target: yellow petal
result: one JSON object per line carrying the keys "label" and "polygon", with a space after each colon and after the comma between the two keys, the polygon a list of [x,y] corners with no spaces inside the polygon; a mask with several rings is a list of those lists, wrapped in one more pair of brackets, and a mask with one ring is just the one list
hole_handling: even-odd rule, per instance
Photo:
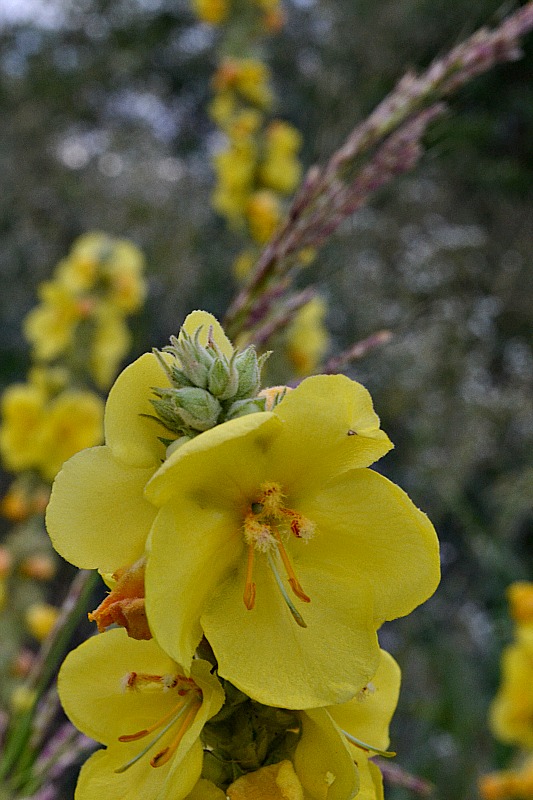
{"label": "yellow petal", "polygon": [[359,786],[358,774],[344,738],[325,709],[316,707],[301,714],[302,732],[293,759],[296,771],[304,788],[312,800],[350,800],[357,794]]}
{"label": "yellow petal", "polygon": [[99,751],[89,758],[81,770],[75,794],[76,800],[157,800],[161,799],[184,800],[198,780],[202,769],[203,751],[201,744],[197,741],[182,761],[179,770],[171,773],[172,763],[153,769],[146,758],[141,759],[126,771],[121,773],[114,772],[124,765],[124,752],[117,747]]}
{"label": "yellow petal", "polygon": [[146,488],[146,498],[159,506],[177,496],[194,496],[202,507],[209,505],[213,507],[244,508],[247,498],[253,499],[260,485],[266,478],[266,455],[273,439],[281,429],[280,422],[272,412],[258,412],[236,419],[210,429],[180,447],[165,461]]}
{"label": "yellow petal", "polygon": [[364,387],[342,375],[320,375],[306,379],[293,391],[287,394],[273,412],[284,423],[283,434],[272,446],[271,458],[286,475],[282,483],[294,493],[306,492],[325,483],[340,472],[357,467],[365,467],[377,460],[392,448],[392,444],[386,435],[379,427],[379,419],[373,410],[371,397]]}
{"label": "yellow petal", "polygon": [[117,628],[92,637],[68,654],[61,668],[58,679],[58,689],[61,701],[67,715],[76,727],[88,736],[103,744],[119,746],[121,765],[142,748],[138,742],[120,744],[117,737],[140,730],[162,718],[169,709],[169,693],[161,692],[125,691],[124,681],[130,672],[150,674],[173,674],[177,668],[175,662],[165,654],[153,639],[146,641],[130,639],[123,628]]}
{"label": "yellow petal", "polygon": [[204,779],[200,779],[185,800],[226,800],[226,794],[214,784],[210,781]]}
{"label": "yellow petal", "polygon": [[227,795],[230,800],[305,800],[301,784],[290,761],[286,760],[281,762],[263,767],[253,772],[248,773],[239,778],[227,788]]}
{"label": "yellow petal", "polygon": [[106,406],[104,423],[106,443],[116,459],[130,466],[157,468],[165,456],[165,448],[158,438],[165,435],[169,438],[174,438],[157,421],[142,415],[156,416],[150,399],[155,399],[152,387],[169,387],[169,380],[157,358],[151,353],[146,353],[126,368],[118,377],[110,392]]}
{"label": "yellow petal", "polygon": [[[400,687],[400,670],[396,662],[390,654],[382,650],[378,669],[366,687],[348,702],[328,707],[329,713],[340,728],[360,740],[381,750],[386,750],[389,745],[389,735],[388,728],[397,704]],[[354,748],[353,753],[355,757],[361,752]]]}
{"label": "yellow petal", "polygon": [[178,501],[169,503],[161,509],[154,523],[151,537],[150,554],[146,571],[146,605],[149,622],[162,646],[185,668],[189,667],[195,650],[202,636],[200,616],[209,599],[214,594],[219,583],[234,566],[242,551],[240,527],[241,522],[236,515],[208,509],[204,510],[186,497],[180,497]]}
{"label": "yellow petal", "polygon": [[357,796],[357,800],[383,800],[383,783],[381,773],[378,767],[363,753],[359,751],[354,758],[359,773],[360,787]]}
{"label": "yellow petal", "polygon": [[122,465],[114,459],[108,447],[104,446],[81,451],[66,462],[56,478],[47,512],[47,528],[55,548],[64,558],[82,568],[98,568],[105,572],[113,572],[120,567],[135,562],[144,552],[146,540],[157,509],[145,500],[142,493],[145,485],[152,474],[153,469],[138,469]]}
{"label": "yellow petal", "polygon": [[193,336],[199,328],[202,328],[199,337],[199,341],[200,345],[205,346],[208,341],[209,331],[212,327],[212,334],[214,341],[227,358],[231,358],[234,349],[217,319],[210,313],[200,310],[195,310],[186,317],[181,329]]}
{"label": "yellow petal", "polygon": [[355,580],[364,575],[373,585],[376,624],[405,615],[433,594],[440,579],[439,548],[435,531],[427,516],[416,508],[405,492],[382,476],[368,468],[346,472],[311,499],[302,498],[296,509],[317,524],[317,534],[308,544],[303,557],[316,565],[332,563],[345,566]]}
{"label": "yellow petal", "polygon": [[[372,617],[372,594],[365,580],[356,581],[342,573],[299,566],[296,572],[304,588],[311,596],[311,603],[295,602],[307,625],[304,629],[296,624],[263,557],[258,557],[255,570],[256,592],[255,606],[251,611],[244,606],[245,562],[211,596],[201,619],[201,624],[218,660],[220,674],[254,699],[264,704],[300,709],[346,701],[364,686],[375,672],[380,657]],[[154,622],[154,631],[159,634]]]}

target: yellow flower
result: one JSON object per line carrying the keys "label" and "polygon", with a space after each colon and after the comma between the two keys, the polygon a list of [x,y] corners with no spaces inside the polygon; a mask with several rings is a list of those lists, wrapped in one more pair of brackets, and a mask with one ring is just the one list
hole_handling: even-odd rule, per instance
{"label": "yellow flower", "polygon": [[103,420],[104,408],[102,400],[93,392],[76,390],[65,390],[53,400],[48,405],[41,435],[43,448],[42,456],[39,465],[40,471],[44,478],[51,482],[65,461],[81,450],[99,444],[103,438]]}
{"label": "yellow flower", "polygon": [[[106,445],[94,447],[77,454],[66,463],[56,479],[47,513],[47,527],[55,548],[65,558],[80,567],[112,573],[137,561],[144,553],[146,540],[157,509],[143,497],[144,487],[165,458],[165,446],[159,438],[166,430],[153,418],[152,387],[169,386],[168,378],[155,355],[147,352],[122,372],[111,389],[106,405],[104,423]],[[231,356],[232,348],[215,318],[203,312],[192,312],[184,323],[183,330],[191,333],[203,326],[200,342],[205,344],[210,325],[218,346]]]}
{"label": "yellow flower", "polygon": [[204,22],[214,25],[222,24],[227,17],[229,10],[227,0],[192,0],[193,9],[197,16]]}
{"label": "yellow flower", "polygon": [[80,301],[72,292],[70,288],[55,282],[44,282],[39,288],[40,304],[30,311],[24,320],[23,329],[25,337],[33,346],[35,359],[46,361],[54,359],[66,351],[72,343],[72,339],[75,328],[79,321],[90,315],[92,309],[87,304]]}
{"label": "yellow flower", "polygon": [[297,376],[305,376],[311,374],[317,370],[327,350],[329,342],[328,332],[324,324],[327,308],[325,301],[319,297],[315,297],[299,309],[286,334],[286,352]]}
{"label": "yellow flower", "polygon": [[301,178],[301,166],[296,155],[301,146],[301,137],[299,133],[293,126],[278,120],[271,124],[266,132],[266,154],[260,170],[260,177],[263,184],[268,187],[283,194],[290,194],[297,186]]}
{"label": "yellow flower", "polygon": [[54,626],[59,615],[59,608],[45,603],[34,603],[29,606],[25,613],[25,619],[26,627],[33,636],[40,641],[42,641],[47,638]]}
{"label": "yellow flower", "polygon": [[131,334],[121,315],[116,312],[110,305],[101,304],[95,317],[95,327],[91,343],[90,368],[96,384],[101,389],[107,389],[116,377],[120,364],[130,349],[131,343]]}
{"label": "yellow flower", "polygon": [[258,60],[249,58],[242,59],[226,58],[220,66],[213,79],[213,85],[216,93],[231,89],[236,92],[244,99],[261,108],[268,108],[272,102],[272,92],[270,86],[270,72],[267,66]]}
{"label": "yellow flower", "polygon": [[1,400],[2,422],[0,429],[0,450],[5,467],[9,470],[16,472],[37,467],[43,455],[41,431],[45,415],[46,396],[42,390],[30,384],[14,384],[6,388]]}
{"label": "yellow flower", "polygon": [[253,193],[250,197],[246,205],[246,215],[252,238],[259,244],[264,244],[271,238],[279,224],[281,219],[281,209],[280,204],[275,194],[268,190],[261,190]]}
{"label": "yellow flower", "polygon": [[438,542],[431,523],[398,487],[367,467],[391,448],[365,388],[342,375],[310,377],[289,393],[272,412],[257,413],[221,424],[181,446],[169,456],[145,489],[147,500],[161,507],[152,527],[146,577],[146,602],[150,627],[163,648],[187,669],[203,633],[214,650],[220,675],[256,700],[266,704],[301,709],[345,701],[359,691],[375,672],[379,655],[375,631],[385,620],[405,615],[434,592],[439,580]]}
{"label": "yellow flower", "polygon": [[533,653],[529,647],[520,642],[508,646],[504,651],[502,657],[502,675],[501,684],[490,710],[490,723],[493,734],[502,741],[533,749]]}
{"label": "yellow flower", "polygon": [[105,294],[108,301],[124,314],[130,314],[140,308],[144,299],[145,291],[145,283],[142,275],[144,268],[144,258],[140,250],[132,243],[123,239],[117,239],[101,232],[91,232],[77,238],[68,257],[58,264],[58,280],[74,293],[80,295],[94,291],[98,291]]}
{"label": "yellow flower", "polygon": [[321,800],[349,800],[356,796],[360,800],[377,800],[382,798],[382,782],[379,770],[368,757],[389,747],[388,727],[397,703],[400,684],[400,671],[394,659],[385,651],[381,651],[378,670],[370,683],[350,702],[326,708],[300,712],[301,732],[292,762],[287,760],[259,769],[240,778],[228,787],[227,793],[230,800]]}
{"label": "yellow flower", "polygon": [[160,649],[154,640],[140,641],[129,639],[124,629],[114,629],[90,639],[68,655],[60,671],[58,685],[61,702],[72,723],[88,736],[104,744],[105,748],[92,755],[81,770],[76,791],[76,800],[183,800],[194,788],[202,773],[203,749],[199,737],[203,726],[222,706],[224,695],[218,680],[211,674],[211,664],[195,659],[190,678],[185,676],[182,669]]}

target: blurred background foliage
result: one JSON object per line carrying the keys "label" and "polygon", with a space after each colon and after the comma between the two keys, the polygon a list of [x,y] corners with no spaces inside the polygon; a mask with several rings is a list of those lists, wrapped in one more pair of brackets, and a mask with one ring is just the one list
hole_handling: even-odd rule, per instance
{"label": "blurred background foliage", "polygon": [[[531,268],[533,235],[533,41],[530,35],[522,61],[500,67],[463,89],[425,139],[429,150],[417,170],[374,198],[372,205],[345,224],[303,276],[304,283],[316,282],[329,301],[333,352],[386,327],[393,332],[393,341],[356,364],[349,374],[369,386],[384,427],[397,446],[378,469],[402,485],[434,521],[443,544],[443,582],[435,598],[413,615],[384,629],[382,641],[403,665],[404,685],[392,737],[400,765],[436,784],[435,798],[473,798],[478,774],[503,765],[509,752],[492,741],[485,724],[487,705],[498,683],[500,649],[510,636],[503,589],[514,579],[533,578],[533,272]],[[20,332],[21,319],[36,302],[36,288],[81,233],[94,229],[134,240],[146,254],[150,286],[146,309],[135,321],[135,355],[154,345],[162,346],[190,309],[201,306],[221,317],[235,289],[229,268],[241,244],[208,207],[213,177],[208,161],[218,139],[205,111],[215,59],[216,31],[196,21],[185,0],[2,0],[0,7],[0,172],[1,388],[26,374],[29,352]],[[484,23],[496,22],[518,5],[489,0],[286,0],[287,25],[271,40],[268,53],[280,101],[276,112],[304,133],[304,164],[324,161],[409,67],[420,69]],[[388,800],[410,797],[406,790],[388,786]]]}

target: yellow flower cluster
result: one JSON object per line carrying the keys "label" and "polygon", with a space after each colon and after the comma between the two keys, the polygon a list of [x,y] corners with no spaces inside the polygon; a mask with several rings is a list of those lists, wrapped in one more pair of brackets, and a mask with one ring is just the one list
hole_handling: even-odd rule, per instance
{"label": "yellow flower cluster", "polygon": [[215,96],[211,105],[211,116],[226,135],[227,145],[213,157],[217,183],[213,196],[213,206],[235,228],[245,228],[255,243],[261,245],[270,239],[282,217],[282,197],[291,194],[298,184],[301,176],[301,167],[297,155],[301,145],[301,136],[293,126],[281,120],[265,123],[265,114],[273,103],[269,71],[262,62],[248,58],[244,59],[226,59],[219,68],[213,80]]}
{"label": "yellow flower cluster", "polygon": [[197,310],[186,319],[179,336],[162,352],[146,353],[121,373],[111,390],[106,407],[106,444],[80,452],[66,463],[54,482],[46,523],[55,548],[76,566],[99,569],[112,591],[90,617],[102,631],[68,656],[59,676],[59,693],[68,716],[84,733],[105,745],[83,767],[77,787],[77,800],[207,800],[251,798],[258,800],[377,800],[382,797],[381,776],[370,756],[388,754],[388,726],[399,695],[400,671],[392,657],[380,649],[376,634],[383,622],[407,614],[433,592],[439,580],[438,542],[432,525],[399,488],[368,467],[393,447],[380,425],[367,390],[342,375],[313,376],[289,392],[283,386],[260,392],[261,365],[252,346],[237,352],[215,318]]}
{"label": "yellow flower cluster", "polygon": [[495,737],[502,741],[520,747],[521,751],[515,768],[485,775],[480,779],[480,792],[484,800],[532,800],[533,796],[533,582],[520,581],[508,587],[508,596],[511,615],[515,623],[515,639],[505,650],[502,657],[502,673],[501,684],[490,710],[490,726]]}
{"label": "yellow flower cluster", "polygon": [[78,366],[87,358],[87,370],[100,389],[108,388],[116,375],[118,367],[130,347],[130,335],[124,319],[142,307],[146,289],[143,273],[144,259],[137,247],[128,241],[114,238],[103,233],[93,232],[78,238],[68,256],[58,264],[54,278],[38,287],[40,302],[27,316],[24,322],[24,334],[33,347],[33,357],[39,362],[50,362],[67,358]]}
{"label": "yellow flower cluster", "polygon": [[284,24],[279,0],[247,0],[245,14],[241,4],[227,0],[193,0],[194,9],[201,20],[213,24],[224,24],[230,41],[232,29],[238,29],[242,53],[223,58],[213,78],[214,97],[210,106],[211,117],[225,135],[226,143],[214,156],[213,161],[216,174],[216,185],[212,198],[213,206],[227,221],[232,228],[245,232],[255,244],[255,248],[238,257],[234,270],[238,278],[242,278],[257,256],[256,247],[265,244],[272,236],[282,218],[283,198],[292,193],[300,181],[301,171],[298,155],[301,145],[301,137],[297,130],[287,122],[267,119],[274,102],[270,71],[262,61],[245,53],[246,41],[257,42],[260,36],[277,30]]}
{"label": "yellow flower cluster", "polygon": [[[103,437],[103,401],[91,391],[66,387],[66,378],[57,369],[35,368],[30,371],[28,382],[10,385],[5,391],[0,402],[2,421],[0,428],[0,453],[5,467],[12,472],[35,470],[45,480],[51,482],[64,462],[81,449],[99,444]],[[18,495],[13,492],[5,506],[10,518],[17,518],[15,505]]]}

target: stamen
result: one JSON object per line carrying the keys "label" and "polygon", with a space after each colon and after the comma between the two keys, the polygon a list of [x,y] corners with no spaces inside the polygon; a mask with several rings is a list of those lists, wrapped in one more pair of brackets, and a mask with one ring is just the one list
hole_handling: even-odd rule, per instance
{"label": "stamen", "polygon": [[255,547],[251,542],[248,548],[248,552],[246,576],[246,580],[243,598],[245,606],[248,610],[252,610],[255,604],[256,586],[252,579],[255,553]]}
{"label": "stamen", "polygon": [[177,750],[182,740],[184,735],[192,723],[201,705],[201,704],[191,699],[187,705],[189,708],[187,715],[183,721],[177,734],[171,744],[156,754],[150,761],[151,767],[160,767],[167,763]]}
{"label": "stamen", "polygon": [[123,773],[141,759],[168,731],[182,715],[189,704],[183,704],[179,710],[162,730],[158,734],[158,735],[147,744],[144,749],[135,756],[123,766],[115,770],[115,773]]}
{"label": "stamen", "polygon": [[267,555],[268,561],[282,595],[293,617],[298,625],[303,628],[307,628],[307,625],[299,612],[294,605],[287,593],[281,577],[279,573],[272,554],[268,551]]}
{"label": "stamen", "polygon": [[279,533],[276,530],[275,537],[277,541],[277,548],[285,568],[289,582],[293,591],[298,598],[307,603],[311,601],[309,596],[305,593],[296,577],[294,570],[280,537]]}
{"label": "stamen", "polygon": [[139,731],[133,734],[119,736],[118,739],[121,742],[131,742],[145,737],[167,723],[171,719],[175,721],[177,710],[181,710],[187,702],[181,699],[178,704],[171,709],[172,710],[155,723],[147,728]]}
{"label": "stamen", "polygon": [[371,752],[386,758],[391,758],[396,756],[396,752],[392,751],[385,751],[381,750],[358,739],[352,735],[343,730],[341,731],[347,739],[353,744],[357,747],[367,752]]}

